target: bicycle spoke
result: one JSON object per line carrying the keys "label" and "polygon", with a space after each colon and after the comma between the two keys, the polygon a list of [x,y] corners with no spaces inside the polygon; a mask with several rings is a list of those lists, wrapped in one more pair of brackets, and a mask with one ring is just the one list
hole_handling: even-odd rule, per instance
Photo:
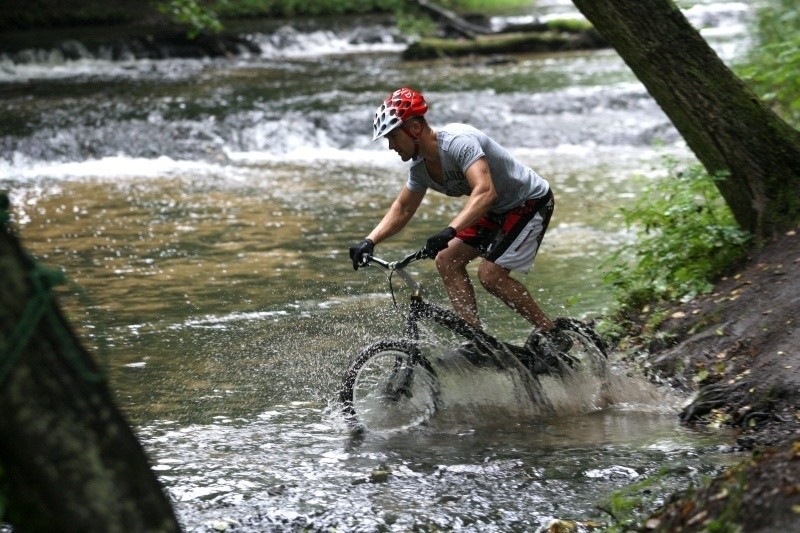
{"label": "bicycle spoke", "polygon": [[[433,373],[420,364],[416,363],[409,352],[408,343],[403,341],[379,343],[368,348],[360,354],[350,371],[350,388],[342,394],[351,415],[357,424],[367,429],[380,431],[402,429],[419,425],[426,422],[435,413],[438,394],[438,384]],[[347,380],[345,386],[346,390],[348,386]]]}

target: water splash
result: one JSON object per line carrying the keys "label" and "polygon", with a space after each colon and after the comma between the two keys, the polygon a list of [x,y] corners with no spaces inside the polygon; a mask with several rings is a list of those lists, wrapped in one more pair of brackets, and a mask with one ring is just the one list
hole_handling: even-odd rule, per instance
{"label": "water splash", "polygon": [[479,358],[465,346],[456,349],[448,348],[441,339],[433,341],[422,344],[428,360],[432,362],[439,385],[439,402],[435,418],[427,422],[439,430],[448,427],[479,425],[486,420],[533,420],[541,418],[559,418],[587,414],[607,409],[625,409],[674,414],[684,405],[687,399],[673,392],[663,390],[620,361],[598,367],[582,364],[570,369],[565,368],[562,374],[533,374],[511,353],[500,351]]}

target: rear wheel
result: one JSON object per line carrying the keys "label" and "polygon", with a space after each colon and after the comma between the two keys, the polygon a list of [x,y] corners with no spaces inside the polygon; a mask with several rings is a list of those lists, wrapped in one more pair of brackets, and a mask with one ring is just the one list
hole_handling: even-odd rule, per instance
{"label": "rear wheel", "polygon": [[419,425],[430,419],[436,412],[439,390],[435,373],[428,363],[416,355],[418,349],[412,341],[399,339],[378,342],[363,349],[357,356],[345,375],[340,394],[343,412],[351,426],[372,430],[387,430],[402,429]]}
{"label": "rear wheel", "polygon": [[580,368],[598,377],[604,377],[608,371],[608,358],[604,343],[591,326],[577,320],[569,318],[556,318],[556,327],[572,340],[572,346],[567,353],[568,364],[574,368]]}

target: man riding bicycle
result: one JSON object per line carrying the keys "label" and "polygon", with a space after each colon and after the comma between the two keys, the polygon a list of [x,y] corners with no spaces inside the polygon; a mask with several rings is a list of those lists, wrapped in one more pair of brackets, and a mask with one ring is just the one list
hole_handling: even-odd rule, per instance
{"label": "man riding bicycle", "polygon": [[531,323],[535,328],[525,345],[540,347],[545,352],[568,351],[571,340],[559,331],[522,284],[510,276],[512,271],[528,273],[541,244],[554,208],[554,199],[549,183],[481,131],[469,125],[454,123],[434,131],[425,118],[428,107],[423,95],[405,86],[388,96],[375,113],[373,141],[385,136],[392,149],[405,161],[411,161],[408,179],[384,217],[366,238],[349,249],[354,269],[363,266],[376,245],[399,232],[415,214],[429,188],[450,196],[468,196],[465,205],[446,228],[428,238],[425,247],[426,254],[434,258],[454,310],[473,327],[482,330],[474,290],[466,266],[475,258],[482,257],[478,272],[480,283],[491,293]]}

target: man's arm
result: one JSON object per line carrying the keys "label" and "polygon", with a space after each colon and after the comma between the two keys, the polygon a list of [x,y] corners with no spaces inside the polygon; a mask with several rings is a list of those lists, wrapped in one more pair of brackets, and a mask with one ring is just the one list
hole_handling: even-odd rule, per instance
{"label": "man's arm", "polygon": [[482,157],[466,169],[465,176],[472,191],[463,209],[452,221],[450,226],[459,231],[476,223],[480,218],[488,213],[496,199],[497,195],[486,158]]}
{"label": "man's arm", "polygon": [[413,216],[424,198],[425,193],[414,192],[404,186],[390,208],[379,223],[367,237],[375,244],[387,239],[401,230]]}

